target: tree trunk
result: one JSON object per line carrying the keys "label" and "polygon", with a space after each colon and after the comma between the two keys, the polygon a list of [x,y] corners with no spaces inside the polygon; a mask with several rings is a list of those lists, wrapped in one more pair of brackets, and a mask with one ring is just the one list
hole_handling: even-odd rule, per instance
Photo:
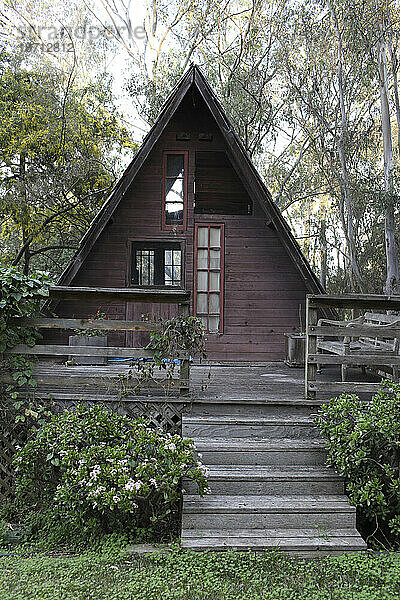
{"label": "tree trunk", "polygon": [[389,295],[399,293],[399,266],[397,244],[395,234],[395,226],[393,194],[393,150],[389,100],[389,90],[386,57],[386,42],[382,31],[382,36],[379,46],[379,78],[383,143],[384,159],[384,182],[385,204],[385,238],[387,271],[384,292]]}
{"label": "tree trunk", "polygon": [[[21,186],[21,202],[24,206],[26,211],[28,206],[27,202],[26,173],[25,155],[21,152],[20,157],[19,170]],[[30,252],[30,247],[28,243],[24,252],[23,274],[27,275],[29,274]],[[27,242],[28,236],[25,225],[22,223],[22,244],[24,247]]]}
{"label": "tree trunk", "polygon": [[327,277],[327,251],[326,228],[326,221],[325,216],[321,219],[320,232],[320,261],[321,265],[320,276],[320,282],[324,289],[326,289]]}
{"label": "tree trunk", "polygon": [[[337,139],[337,145],[339,158],[341,166],[341,179],[340,186],[343,202],[346,208],[346,235],[351,273],[356,280],[360,291],[362,291],[362,278],[358,266],[356,256],[354,228],[354,218],[351,195],[348,172],[346,154],[347,128],[347,115],[345,103],[345,98],[343,76],[343,64],[342,37],[336,13],[331,4],[331,14],[337,38],[337,74],[339,101],[341,118],[340,133]],[[353,276],[351,276],[350,283],[354,288]]]}

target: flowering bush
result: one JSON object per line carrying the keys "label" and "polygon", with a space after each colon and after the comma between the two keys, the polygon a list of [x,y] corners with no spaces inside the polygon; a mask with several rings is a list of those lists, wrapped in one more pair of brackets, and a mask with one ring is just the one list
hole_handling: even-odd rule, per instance
{"label": "flowering bush", "polygon": [[92,530],[108,532],[126,528],[147,526],[164,518],[171,512],[171,507],[180,499],[180,483],[183,477],[188,477],[197,483],[200,495],[208,492],[206,469],[197,458],[193,442],[152,428],[144,420],[132,421],[127,417],[112,413],[100,405],[88,406],[80,404],[73,410],[53,415],[24,447],[17,452],[14,462],[16,473],[16,493],[20,506],[26,511],[44,511],[56,521],[60,519],[72,530],[93,525]]}

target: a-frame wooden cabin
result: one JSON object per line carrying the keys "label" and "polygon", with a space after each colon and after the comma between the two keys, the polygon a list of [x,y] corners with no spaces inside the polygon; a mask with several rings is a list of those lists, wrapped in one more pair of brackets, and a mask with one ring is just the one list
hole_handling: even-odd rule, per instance
{"label": "a-frame wooden cabin", "polygon": [[[257,548],[278,547],[305,557],[366,548],[355,527],[355,508],[348,504],[341,479],[325,465],[325,452],[312,416],[319,409],[315,399],[305,399],[302,377],[286,373],[282,365],[269,363],[284,357],[284,334],[299,328],[299,311],[304,310],[306,293],[323,291],[289,229],[200,70],[194,66],[189,69],[163,107],[160,116],[83,239],[80,248],[59,282],[63,286],[102,288],[138,288],[184,289],[191,291],[192,313],[200,317],[208,329],[208,357],[217,361],[250,362],[251,366],[215,366],[210,392],[193,392],[187,404],[177,397],[183,435],[193,438],[210,470],[209,479],[212,495],[201,500],[190,482],[183,483],[182,545],[191,549]],[[150,313],[150,318],[171,315],[170,305],[115,302],[103,307],[113,319],[140,321],[142,313]],[[61,317],[85,317],[99,307],[70,300],[58,304],[57,311]],[[134,347],[144,345],[130,332],[124,340],[117,332],[110,345]],[[57,366],[55,375],[61,386],[73,376],[66,367]],[[96,391],[95,400],[114,401],[109,392]],[[152,410],[147,397],[141,399],[146,414]],[[90,387],[95,387],[95,369],[90,372]],[[57,398],[72,398],[62,387]],[[192,369],[200,374],[204,367],[196,366]],[[79,367],[74,379],[81,381]],[[49,369],[41,374],[49,380]],[[79,399],[87,392],[79,388]],[[96,381],[103,379],[102,368]]]}
{"label": "a-frame wooden cabin", "polygon": [[[284,333],[298,330],[300,324],[299,313],[304,311],[306,292],[321,293],[321,287],[280,212],[248,156],[216,97],[198,67],[192,66],[182,78],[164,105],[159,117],[83,239],[76,255],[61,277],[60,285],[107,287],[170,286],[182,287],[192,292],[192,314],[199,316],[207,327],[207,349],[209,358],[219,361],[276,361],[284,357]],[[129,303],[110,307],[109,317],[138,321],[143,313],[167,317],[173,309],[166,307],[161,314],[159,304],[152,307]],[[97,307],[69,302],[57,309],[63,316],[85,317]],[[118,339],[119,344],[133,345],[139,341],[127,333],[127,339]]]}

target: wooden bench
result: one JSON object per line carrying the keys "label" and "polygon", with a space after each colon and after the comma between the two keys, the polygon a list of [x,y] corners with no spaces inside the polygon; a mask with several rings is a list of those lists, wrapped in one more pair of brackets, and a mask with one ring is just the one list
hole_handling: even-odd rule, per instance
{"label": "wooden bench", "polygon": [[[391,378],[395,381],[399,380],[398,373],[399,367],[390,363],[390,357],[399,356],[400,339],[400,329],[399,336],[393,334],[393,327],[400,327],[400,316],[381,313],[366,312],[365,314],[351,321],[336,321],[322,318],[318,322],[318,326],[330,325],[336,328],[343,328],[343,339],[335,340],[317,337],[317,353],[329,353],[344,356],[349,355],[361,357],[359,366],[365,369],[373,370],[379,374]],[[376,356],[377,354],[387,356],[388,360],[387,365],[381,365],[377,368],[368,360],[368,356]],[[342,363],[341,367],[342,381],[346,381],[348,365]],[[317,364],[317,372],[321,372],[321,365]],[[355,335],[350,335],[353,328]]]}

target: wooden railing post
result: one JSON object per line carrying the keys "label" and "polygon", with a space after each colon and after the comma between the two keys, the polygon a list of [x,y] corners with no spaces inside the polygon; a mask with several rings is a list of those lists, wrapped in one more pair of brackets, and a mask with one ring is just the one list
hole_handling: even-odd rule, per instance
{"label": "wooden railing post", "polygon": [[[188,395],[189,391],[190,379],[190,357],[186,355],[181,359],[180,365],[179,380],[179,388],[181,396]],[[190,315],[190,309],[189,304],[190,303],[187,302],[179,304],[180,314],[185,318]]]}
{"label": "wooden railing post", "polygon": [[317,351],[317,335],[310,333],[310,327],[317,325],[318,315],[317,308],[313,305],[312,301],[307,295],[306,304],[306,346],[305,369],[305,398],[316,398],[316,392],[309,389],[309,383],[316,382],[317,365],[314,363],[309,363],[309,355],[311,354],[315,355]]}

